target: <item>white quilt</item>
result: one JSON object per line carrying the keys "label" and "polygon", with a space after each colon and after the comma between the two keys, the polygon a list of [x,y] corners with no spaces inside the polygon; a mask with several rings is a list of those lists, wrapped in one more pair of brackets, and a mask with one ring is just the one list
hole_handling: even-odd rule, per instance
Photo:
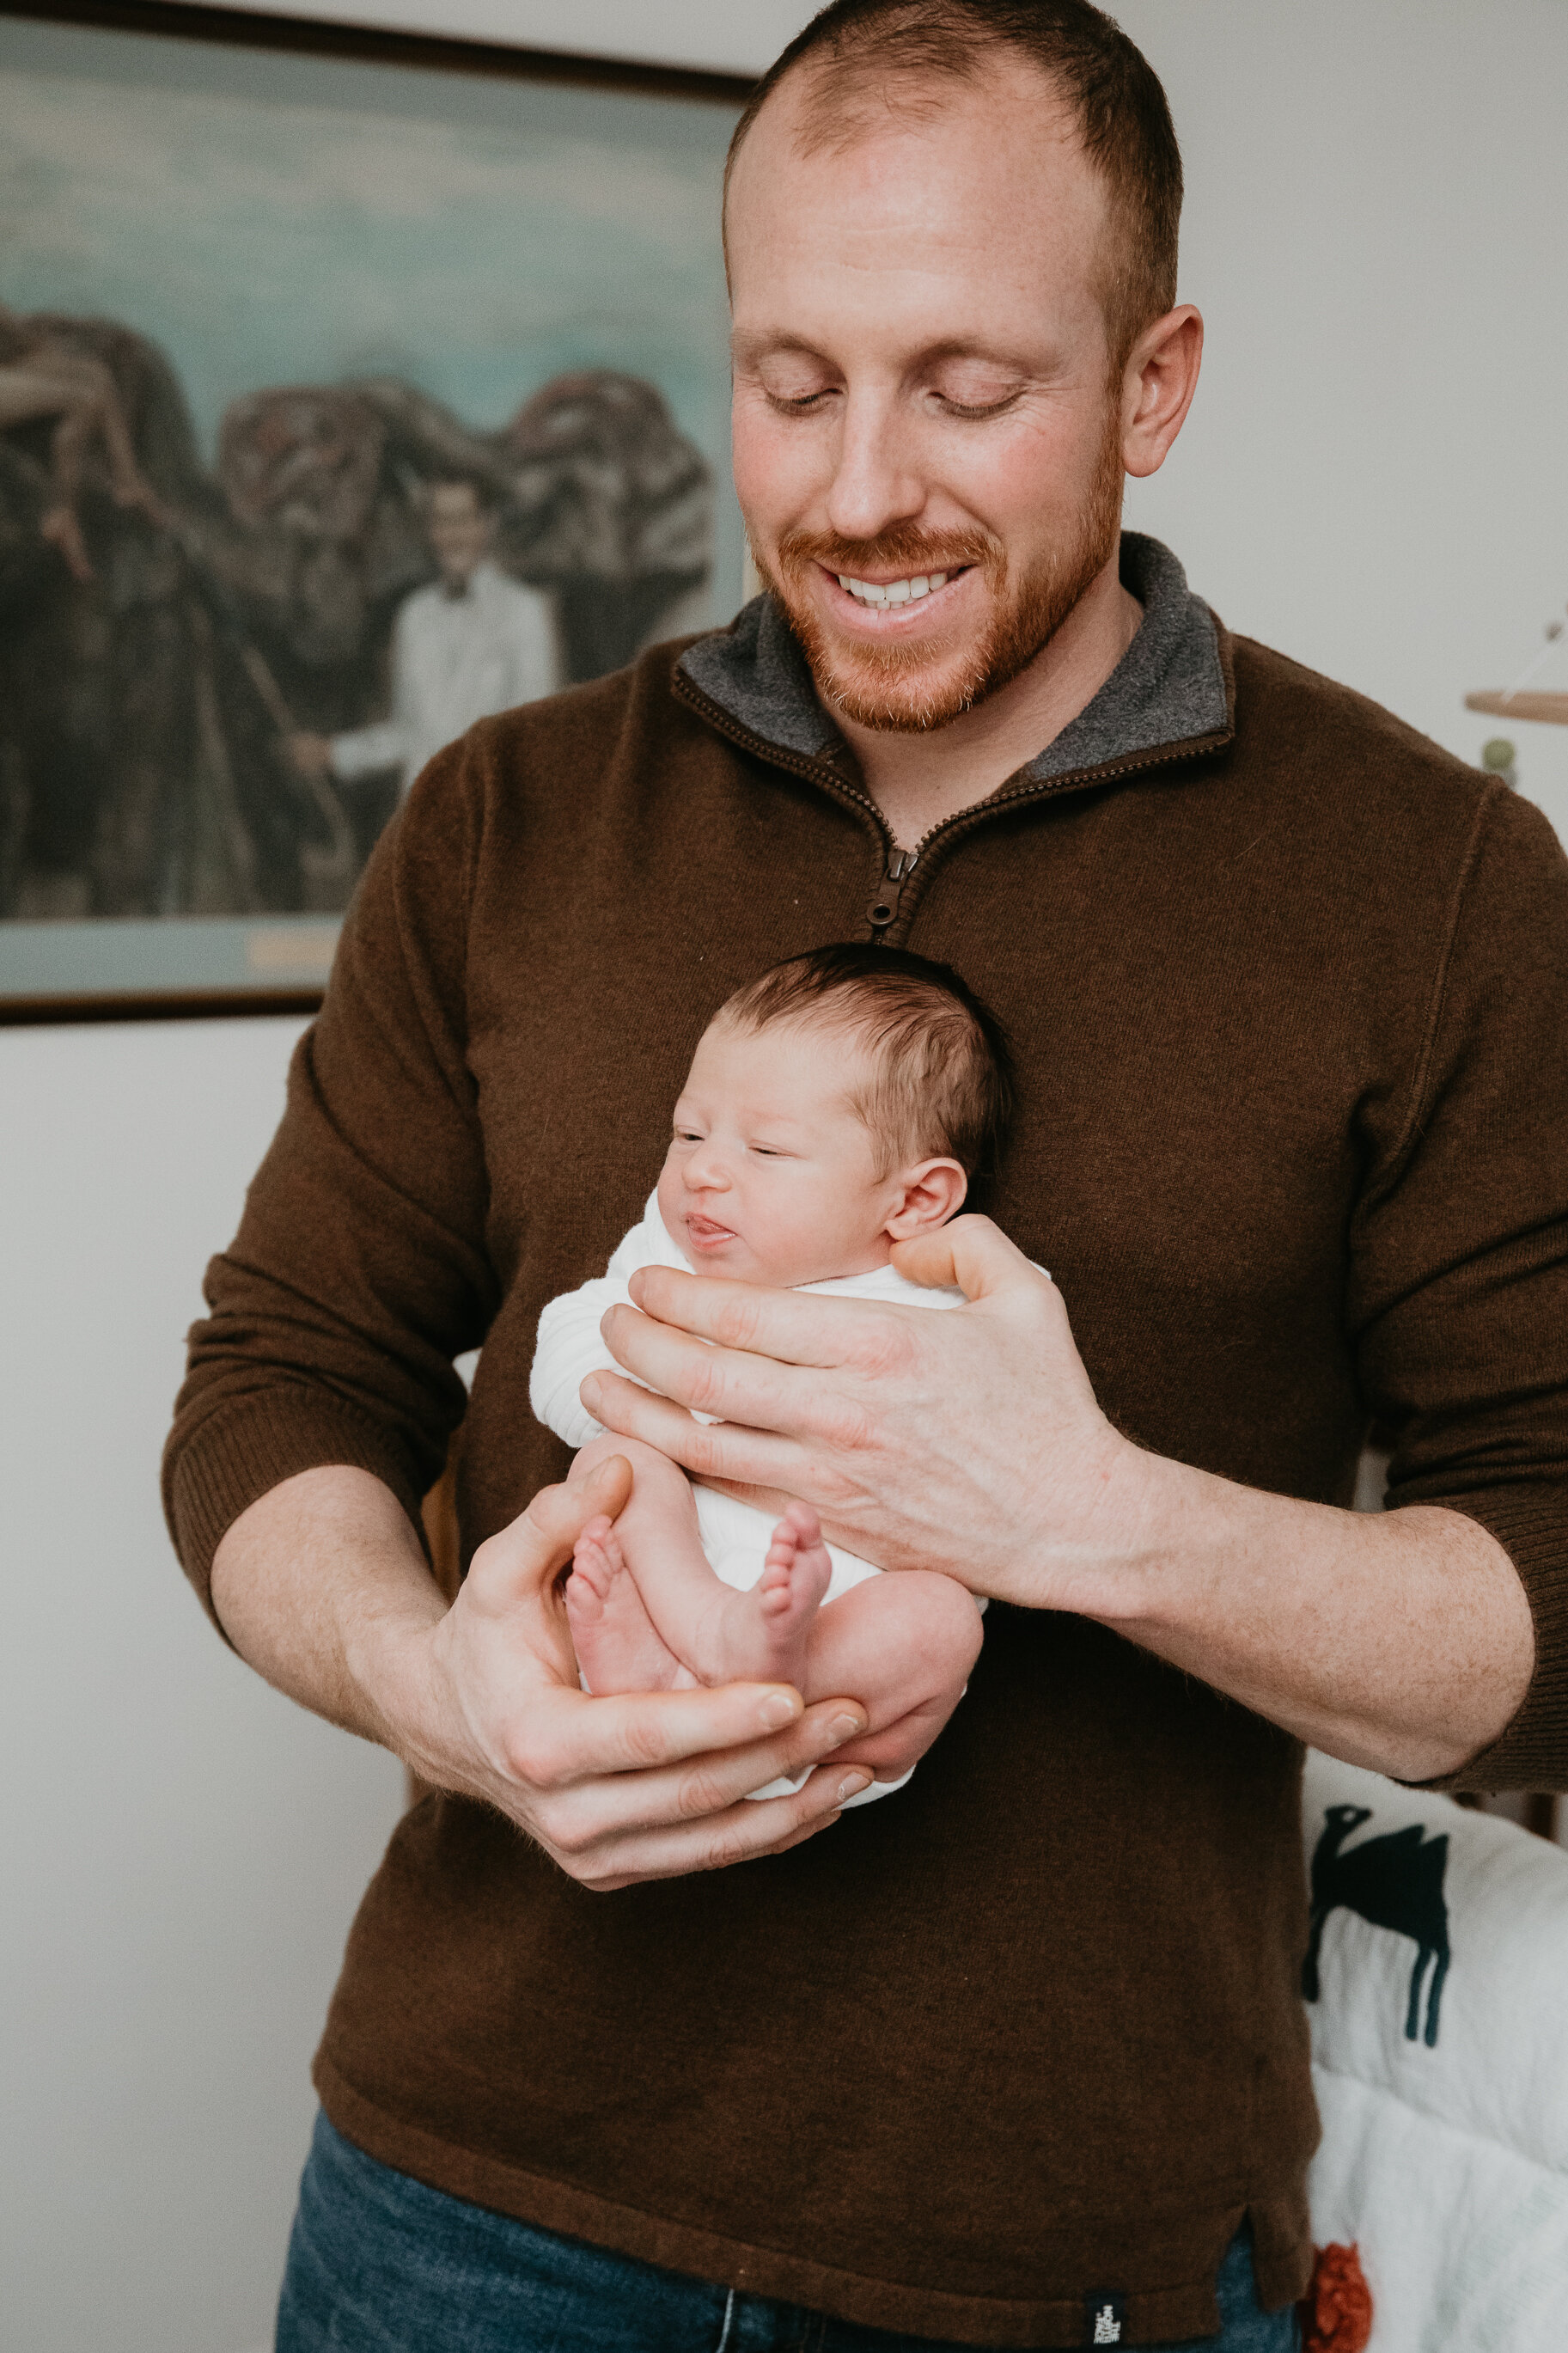
{"label": "white quilt", "polygon": [[[1310,2179],[1314,2242],[1357,2242],[1375,2308],[1369,2353],[1568,2353],[1568,1854],[1512,1825],[1315,1754],[1308,1757],[1304,1805],[1305,1855],[1329,1909],[1321,1932],[1319,2000],[1307,2003],[1323,2136]],[[1413,1974],[1422,1956],[1414,2040],[1407,2036]]]}

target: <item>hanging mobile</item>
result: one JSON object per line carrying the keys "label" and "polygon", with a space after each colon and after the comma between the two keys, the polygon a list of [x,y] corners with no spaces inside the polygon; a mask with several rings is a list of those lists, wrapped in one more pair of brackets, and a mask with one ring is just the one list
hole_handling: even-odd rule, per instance
{"label": "hanging mobile", "polygon": [[1557,618],[1545,625],[1545,646],[1535,654],[1511,687],[1504,691],[1480,691],[1466,695],[1466,708],[1497,717],[1568,724],[1568,691],[1525,691],[1528,681],[1550,657],[1553,648],[1564,634],[1564,621]]}

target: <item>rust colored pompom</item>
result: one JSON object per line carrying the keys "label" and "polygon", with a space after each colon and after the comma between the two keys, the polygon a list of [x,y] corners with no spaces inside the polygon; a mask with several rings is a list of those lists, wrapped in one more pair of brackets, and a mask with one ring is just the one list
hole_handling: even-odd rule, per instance
{"label": "rust colored pompom", "polygon": [[1317,2252],[1311,2283],[1300,2306],[1303,2353],[1363,2353],[1371,2333],[1373,2306],[1356,2245],[1330,2244]]}

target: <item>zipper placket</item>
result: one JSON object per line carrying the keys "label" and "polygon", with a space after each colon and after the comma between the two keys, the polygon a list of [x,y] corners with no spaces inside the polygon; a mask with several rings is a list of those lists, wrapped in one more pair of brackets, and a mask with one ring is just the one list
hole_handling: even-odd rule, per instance
{"label": "zipper placket", "polygon": [[879,940],[897,922],[904,886],[921,854],[922,844],[904,850],[890,843],[886,854],[886,868],[881,889],[867,910],[867,920]]}
{"label": "zipper placket", "polygon": [[910,849],[899,847],[877,803],[825,763],[773,744],[736,721],[700,688],[678,671],[674,691],[703,714],[720,733],[764,762],[818,784],[833,797],[853,807],[869,819],[881,843],[884,866],[882,884],[865,912],[874,944],[880,944],[899,919],[906,889],[918,863],[922,887],[931,868],[931,849],[938,841],[976,829],[991,817],[1021,804],[1080,787],[1099,786],[1188,757],[1221,749],[1234,738],[1234,723],[1205,737],[1172,746],[1154,746],[1146,754],[1089,769],[1080,769],[998,793],[929,828]]}

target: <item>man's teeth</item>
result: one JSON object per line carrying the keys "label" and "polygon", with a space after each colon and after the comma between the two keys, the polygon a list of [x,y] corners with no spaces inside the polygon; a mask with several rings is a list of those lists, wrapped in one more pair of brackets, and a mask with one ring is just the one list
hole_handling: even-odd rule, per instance
{"label": "man's teeth", "polygon": [[923,597],[944,586],[951,575],[943,571],[879,585],[869,584],[844,575],[837,575],[844,590],[863,603],[879,607],[897,606]]}

